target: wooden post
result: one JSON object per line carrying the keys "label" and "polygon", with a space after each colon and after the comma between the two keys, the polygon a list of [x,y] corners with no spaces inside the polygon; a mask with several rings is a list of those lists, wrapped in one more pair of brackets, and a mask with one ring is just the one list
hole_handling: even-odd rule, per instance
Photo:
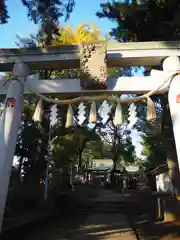
{"label": "wooden post", "polygon": [[21,121],[21,115],[23,108],[23,99],[24,83],[25,79],[29,72],[27,67],[24,63],[18,62],[14,64],[13,72],[13,76],[17,77],[17,80],[12,80],[8,88],[8,92],[7,94],[5,107],[2,116],[0,126],[0,156],[1,154],[0,161],[0,231],[1,231],[6,201],[8,190],[9,181],[10,177],[16,144],[19,129]]}
{"label": "wooden post", "polygon": [[160,221],[164,220],[165,213],[164,212],[164,200],[162,196],[157,196],[157,220],[161,220]]}

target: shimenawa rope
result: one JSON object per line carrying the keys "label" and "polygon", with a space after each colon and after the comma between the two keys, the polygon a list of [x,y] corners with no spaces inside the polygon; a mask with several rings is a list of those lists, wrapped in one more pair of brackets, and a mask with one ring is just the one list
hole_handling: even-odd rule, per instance
{"label": "shimenawa rope", "polygon": [[[80,102],[89,102],[101,100],[106,100],[111,102],[122,103],[122,104],[127,103],[134,103],[148,98],[157,93],[165,84],[169,82],[169,86],[175,76],[180,75],[180,71],[177,71],[167,78],[160,86],[153,90],[149,91],[149,92],[137,97],[133,97],[129,98],[121,99],[115,96],[110,96],[106,94],[104,94],[96,96],[82,96],[70,99],[61,100],[57,99],[50,98],[45,96],[44,95],[37,92],[34,92],[32,91],[30,86],[27,86],[28,90],[43,100],[49,103],[61,105],[67,105],[74,104]],[[8,84],[6,83],[13,80],[20,81],[16,78],[18,77],[10,77],[5,83],[4,85]],[[23,84],[21,81],[20,82]]]}
{"label": "shimenawa rope", "polygon": [[[81,96],[71,99],[62,100],[50,98],[45,96],[44,95],[37,92],[33,92],[31,88],[31,86],[26,85],[29,91],[34,94],[40,98],[40,102],[42,103],[42,100],[52,104],[63,105],[69,105],[67,113],[67,124],[66,122],[67,127],[71,127],[69,126],[72,125],[73,119],[73,110],[71,105],[80,102],[91,102],[90,117],[90,122],[92,122],[92,115],[93,117],[93,122],[96,122],[97,116],[96,110],[95,101],[101,100],[105,100],[109,102],[115,102],[116,104],[115,119],[115,124],[117,125],[122,124],[122,109],[120,105],[120,104],[129,103],[134,103],[139,101],[146,100],[147,102],[147,119],[148,121],[156,119],[156,112],[155,105],[151,98],[150,97],[158,92],[158,90],[162,88],[166,83],[169,83],[169,86],[175,76],[180,75],[180,74],[179,70],[167,78],[160,86],[153,90],[149,91],[149,92],[137,97],[134,97],[122,99],[118,97],[114,96],[110,96],[106,94],[102,94],[97,96],[83,96],[82,92],[81,91]],[[40,108],[38,104],[37,105],[33,119],[35,120],[33,121],[40,121],[42,114],[42,109],[38,109]],[[13,81],[14,80],[18,81],[23,85],[21,81],[17,79],[17,77],[12,76],[6,81],[4,85],[6,85],[9,81]]]}

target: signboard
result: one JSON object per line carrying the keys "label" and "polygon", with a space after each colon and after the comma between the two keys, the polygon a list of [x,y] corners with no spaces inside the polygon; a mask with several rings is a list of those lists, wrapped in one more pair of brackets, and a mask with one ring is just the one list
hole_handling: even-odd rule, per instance
{"label": "signboard", "polygon": [[168,173],[162,173],[156,176],[156,182],[157,192],[173,193],[173,186],[170,178]]}
{"label": "signboard", "polygon": [[139,167],[135,166],[128,166],[124,169],[126,169],[126,171],[131,172],[137,172],[139,169]]}

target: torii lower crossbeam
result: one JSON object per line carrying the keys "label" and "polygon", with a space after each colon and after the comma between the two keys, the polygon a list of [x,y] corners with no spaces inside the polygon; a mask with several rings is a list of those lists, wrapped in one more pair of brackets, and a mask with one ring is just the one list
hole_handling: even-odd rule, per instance
{"label": "torii lower crossbeam", "polygon": [[[112,94],[112,93],[121,94],[135,93],[140,94],[148,92],[152,90],[156,89],[166,81],[168,77],[168,74],[163,74],[158,71],[153,71],[152,76],[146,77],[142,76],[136,77],[121,77],[108,80],[108,85],[107,89],[103,90],[82,90],[80,83],[80,79],[67,79],[45,80],[39,80],[39,74],[28,76],[24,84],[24,95],[31,95],[37,92],[43,94],[63,96],[71,95],[79,95],[83,93],[87,95],[103,93]],[[8,91],[9,83],[5,84],[8,78],[6,77],[1,77],[0,86],[0,95],[6,95]],[[168,86],[170,82],[168,82],[159,89],[158,88],[157,94],[162,94],[167,91]]]}

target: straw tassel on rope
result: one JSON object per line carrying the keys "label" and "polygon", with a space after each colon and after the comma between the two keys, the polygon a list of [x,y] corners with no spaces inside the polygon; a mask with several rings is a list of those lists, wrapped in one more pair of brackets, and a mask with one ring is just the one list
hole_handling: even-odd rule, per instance
{"label": "straw tassel on rope", "polygon": [[89,117],[89,123],[96,123],[97,121],[97,112],[96,103],[94,100],[91,104],[90,112]]}
{"label": "straw tassel on rope", "polygon": [[115,126],[120,125],[123,123],[123,118],[122,107],[120,103],[118,102],[116,106],[115,114],[114,118],[114,122]]}
{"label": "straw tassel on rope", "polygon": [[156,112],[155,105],[151,98],[149,97],[147,97],[147,117],[146,117],[148,121],[151,121],[156,119]]}
{"label": "straw tassel on rope", "polygon": [[32,118],[34,122],[42,122],[43,107],[43,102],[42,97],[38,102],[34,113]]}
{"label": "straw tassel on rope", "polygon": [[71,105],[69,105],[68,108],[66,118],[66,122],[65,127],[67,128],[72,127],[73,123],[73,109]]}

